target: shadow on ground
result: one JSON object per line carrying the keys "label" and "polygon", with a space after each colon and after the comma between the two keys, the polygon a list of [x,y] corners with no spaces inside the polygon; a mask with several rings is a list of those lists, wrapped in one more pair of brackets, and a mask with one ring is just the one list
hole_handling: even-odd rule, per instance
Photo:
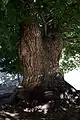
{"label": "shadow on ground", "polygon": [[[17,88],[17,91],[19,92],[13,92],[17,94],[12,95],[14,96],[14,99],[11,103],[10,101],[12,97],[11,98],[11,94],[6,94],[1,98],[0,99],[1,106],[0,109],[0,119],[3,120],[80,120],[80,92],[79,92],[73,87],[68,83],[66,82],[62,76],[51,75],[47,75],[49,76],[44,77],[44,79],[39,87],[36,87],[32,90],[28,90],[24,91],[23,88]],[[4,99],[4,101],[2,104],[1,102]],[[6,102],[6,98],[7,100],[9,102]],[[18,93],[20,92],[20,94]],[[18,94],[20,95],[16,95]]]}

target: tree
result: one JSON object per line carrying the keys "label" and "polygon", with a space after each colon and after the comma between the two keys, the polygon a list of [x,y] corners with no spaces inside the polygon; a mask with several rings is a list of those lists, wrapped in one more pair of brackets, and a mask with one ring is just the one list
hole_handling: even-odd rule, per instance
{"label": "tree", "polygon": [[21,36],[22,34],[21,40],[20,57],[22,62],[23,74],[24,75],[23,86],[33,87],[36,86],[36,83],[38,86],[41,81],[41,76],[43,76],[47,74],[51,74],[57,72],[58,72],[59,68],[59,62],[60,56],[62,49],[62,42],[59,36],[57,34],[53,40],[49,38],[48,39],[46,35],[46,40],[43,41],[41,37],[40,31],[37,25],[36,24],[32,24],[26,25],[27,24],[23,25],[22,24]]}
{"label": "tree", "polygon": [[[13,0],[15,1],[10,0],[5,5],[5,2],[1,2],[1,8],[0,12],[1,16],[1,41],[0,43],[2,48],[1,49],[1,65],[5,70],[9,71],[8,69],[11,68],[10,70],[12,69],[12,71],[16,71],[16,67],[18,68],[17,71],[19,71],[19,63],[18,50],[20,35],[21,37],[21,42],[23,39],[24,45],[27,44],[26,47],[27,45],[26,52],[28,48],[29,53],[28,51],[28,57],[30,53],[34,54],[36,50],[36,46],[35,48],[31,53],[30,49],[37,43],[28,43],[28,35],[29,37],[29,38],[35,42],[35,40],[36,36],[32,33],[33,29],[37,36],[36,30],[39,31],[39,35],[37,39],[39,39],[38,44],[37,42],[39,52],[41,56],[36,52],[37,57],[36,62],[39,59],[35,66],[39,65],[37,64],[40,64],[40,68],[38,70],[34,70],[34,76],[39,74],[39,75],[42,74],[46,75],[47,74],[55,71],[56,72],[59,67],[59,62],[61,55],[62,48],[64,48],[64,59],[69,60],[69,57],[76,56],[74,55],[79,54],[79,43],[78,45],[80,32],[79,33],[80,27],[80,14],[79,16],[80,10],[79,5],[80,1],[76,0],[77,1],[71,0],[64,1],[60,0],[55,1],[51,0],[36,0],[35,2],[32,0],[25,1],[23,0]],[[23,67],[23,71],[27,72],[23,72],[25,77],[23,78],[28,77],[24,74],[29,72],[28,71],[29,66],[24,64]],[[20,24],[23,23],[21,28],[22,30],[21,34],[19,34]],[[33,69],[31,72],[31,69],[28,75],[32,76],[33,72]],[[62,64],[64,68],[66,65],[65,60]],[[25,61],[29,59],[25,57]],[[22,59],[21,58],[22,63],[20,64],[24,63]],[[31,35],[35,37],[31,38]],[[21,46],[22,47],[21,52],[24,48]],[[34,57],[36,56],[32,55],[33,56],[32,61]],[[34,64],[31,62],[33,67]],[[17,66],[13,69],[14,67],[11,66]],[[30,31],[27,30],[30,28]],[[74,46],[78,46],[77,48]],[[12,54],[13,52],[14,50],[14,54]],[[24,68],[27,67],[27,69],[28,70]],[[68,66],[70,69],[71,67]],[[33,24],[37,23],[36,24],[36,25]],[[29,31],[28,32],[28,33],[25,32]],[[33,26],[32,28],[30,27]],[[26,34],[25,36],[23,35]],[[71,62],[72,63],[72,59]]]}

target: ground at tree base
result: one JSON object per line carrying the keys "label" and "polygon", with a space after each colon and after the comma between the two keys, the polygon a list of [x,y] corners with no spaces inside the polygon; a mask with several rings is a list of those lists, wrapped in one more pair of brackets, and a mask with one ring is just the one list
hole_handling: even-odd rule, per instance
{"label": "ground at tree base", "polygon": [[[28,93],[27,91],[22,92],[23,96],[20,98],[16,98],[15,96],[15,101],[12,102],[12,104],[5,104],[0,107],[0,120],[80,120],[80,93],[74,89],[71,85],[66,82],[62,76],[49,75],[44,78],[44,82],[42,82],[41,86],[34,88],[33,92],[28,90]],[[22,88],[18,88],[21,90],[19,91],[24,91],[20,89]],[[26,92],[27,92],[27,96],[26,97]],[[45,82],[47,81],[47,83]],[[25,97],[23,97],[24,95]],[[47,80],[46,79],[47,77]]]}

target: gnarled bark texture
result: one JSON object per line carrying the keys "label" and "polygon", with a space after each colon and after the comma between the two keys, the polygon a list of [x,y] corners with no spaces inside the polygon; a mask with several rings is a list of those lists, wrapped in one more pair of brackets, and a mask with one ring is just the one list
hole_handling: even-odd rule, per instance
{"label": "gnarled bark texture", "polygon": [[41,61],[42,57],[41,56],[43,52],[42,51],[42,43],[41,36],[40,32],[38,28],[35,24],[31,24],[33,25],[26,25],[22,26],[21,31],[22,32],[21,35],[22,33],[21,40],[21,44],[20,53],[20,57],[22,65],[23,73],[24,80],[23,81],[23,86],[26,87],[30,87],[32,88],[40,83],[39,76],[40,74],[41,76],[42,70],[42,59]]}
{"label": "gnarled bark texture", "polygon": [[46,74],[52,74],[56,72],[59,72],[59,62],[62,50],[63,44],[62,38],[60,38],[59,34],[56,34],[54,38],[55,39],[45,38],[47,39],[43,41],[43,46],[44,58],[43,62],[44,61],[43,65],[45,70],[44,69],[45,73]]}
{"label": "gnarled bark texture", "polygon": [[58,71],[59,69],[59,62],[60,56],[62,49],[62,40],[59,35],[60,34],[56,34],[54,38],[54,39],[47,38],[44,40],[42,40],[41,35],[39,28],[36,24],[32,24],[28,25],[24,24],[26,25],[22,25],[21,30],[21,36],[20,51],[20,55],[21,63],[23,71],[23,75],[24,79],[23,78],[23,83],[22,83],[24,87],[30,88],[34,88],[36,86],[40,85],[41,81],[41,77],[42,75],[51,74]]}

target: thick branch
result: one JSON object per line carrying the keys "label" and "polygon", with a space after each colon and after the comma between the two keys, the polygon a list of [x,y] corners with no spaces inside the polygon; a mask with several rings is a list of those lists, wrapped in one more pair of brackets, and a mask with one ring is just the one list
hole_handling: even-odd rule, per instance
{"label": "thick branch", "polygon": [[44,26],[44,31],[46,37],[47,35],[47,23],[45,19],[43,14],[41,14],[41,16]]}

